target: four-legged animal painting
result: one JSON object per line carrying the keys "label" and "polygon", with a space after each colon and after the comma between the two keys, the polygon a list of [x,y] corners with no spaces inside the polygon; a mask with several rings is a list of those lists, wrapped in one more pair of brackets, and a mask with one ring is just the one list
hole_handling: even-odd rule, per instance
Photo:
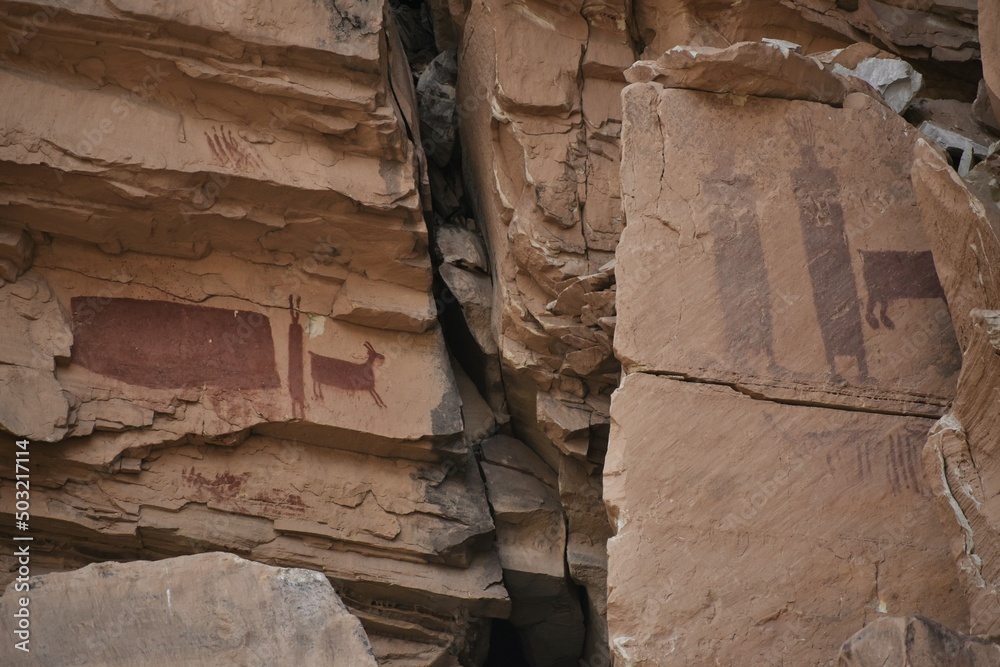
{"label": "four-legged animal painting", "polygon": [[[367,359],[360,363],[325,356],[309,351],[314,398],[323,399],[322,386],[334,387],[351,393],[367,392],[378,407],[387,407],[375,387],[376,382],[374,369],[384,363],[385,357],[376,351],[369,341],[365,341],[364,346],[367,351]],[[289,368],[288,377],[289,391],[293,401],[293,417],[304,418],[305,400],[303,364],[304,366],[304,332],[300,322],[300,312],[301,298],[289,295],[289,304],[291,319],[289,330]]]}
{"label": "four-legged animal painting", "polygon": [[352,392],[368,392],[379,407],[387,407],[376,390],[374,369],[385,361],[385,357],[376,351],[367,340],[364,344],[368,355],[364,362],[357,363],[324,356],[310,352],[311,371],[313,380],[313,393],[315,398],[323,399],[322,386],[326,385]]}
{"label": "four-legged animal painting", "polygon": [[888,329],[893,329],[895,325],[888,315],[888,308],[896,300],[905,299],[946,298],[938,279],[931,251],[920,252],[885,250],[859,250],[863,277],[868,294],[864,317],[871,328],[876,329],[883,325]]}

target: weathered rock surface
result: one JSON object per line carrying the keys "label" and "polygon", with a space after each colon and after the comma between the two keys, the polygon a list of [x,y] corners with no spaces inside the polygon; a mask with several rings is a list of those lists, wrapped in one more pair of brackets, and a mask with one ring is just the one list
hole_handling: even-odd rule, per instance
{"label": "weathered rock surface", "polygon": [[764,39],[758,42],[741,42],[722,48],[707,46],[679,46],[672,48],[655,61],[639,60],[625,72],[626,80],[632,83],[655,81],[665,87],[720,93],[813,101],[840,106],[851,92],[860,92],[870,95],[876,90],[884,103],[898,113],[905,111],[922,85],[922,75],[904,60],[869,45],[858,44],[842,49],[803,56],[801,45],[781,40]]}
{"label": "weathered rock surface", "polygon": [[776,39],[802,45],[805,52],[812,53],[846,46],[849,42],[839,31],[807,19],[787,2],[780,0],[759,0],[751,5],[742,3],[709,3],[690,0],[638,0],[635,4],[635,23],[634,32],[639,45],[644,48],[643,59],[654,59],[676,46],[707,46],[723,48],[741,41],[757,41],[763,38]]}
{"label": "weathered rock surface", "polygon": [[526,655],[531,655],[533,667],[575,665],[583,648],[585,633],[581,608],[568,576],[566,565],[566,525],[553,471],[523,443],[507,436],[499,435],[482,442],[482,466],[487,492],[497,527],[497,548],[504,573],[504,583],[512,599],[511,623],[519,629]]}
{"label": "weathered rock surface", "polygon": [[841,649],[836,662],[837,667],[937,667],[945,665],[952,667],[987,667],[1000,664],[1000,645],[983,639],[962,635],[922,616],[883,618],[870,624],[853,636]]}
{"label": "weathered rock surface", "polygon": [[975,0],[922,0],[915,2],[908,0],[860,0],[845,2],[841,0],[781,0],[782,4],[796,9],[807,19],[845,35],[855,41],[866,42],[873,38],[882,47],[910,58],[931,58],[945,62],[973,60],[979,58],[980,36],[977,32],[977,4]]}
{"label": "weathered rock surface", "polygon": [[864,58],[850,67],[844,67],[843,73],[865,81],[881,94],[886,103],[897,113],[902,114],[908,109],[913,99],[921,88],[924,77],[908,63],[900,58],[873,57]]}
{"label": "weathered rock surface", "polygon": [[911,174],[921,207],[921,216],[927,231],[963,354],[962,370],[951,411],[935,425],[923,454],[927,477],[932,482],[962,582],[972,602],[970,627],[975,634],[995,634],[1000,626],[1000,537],[997,528],[997,468],[994,462],[1000,425],[997,421],[996,394],[1000,381],[1000,359],[997,355],[995,314],[1000,305],[1000,283],[989,268],[1000,256],[1000,242],[997,238],[1000,216],[993,204],[985,204],[972,194],[945,161],[927,143],[920,143]]}
{"label": "weathered rock surface", "polygon": [[[422,154],[413,121],[414,98],[401,57],[381,36],[386,18],[381,3],[360,9],[353,26],[331,9],[313,5],[295,17],[293,44],[280,41],[260,15],[253,21],[230,16],[220,25],[211,8],[139,9],[119,17],[90,4],[70,10],[38,3],[39,21],[21,5],[10,5],[5,21],[32,28],[31,35],[12,32],[2,56],[12,104],[4,106],[6,134],[0,153],[6,221],[14,232],[34,238],[32,280],[45,302],[54,297],[64,321],[38,328],[25,346],[74,345],[71,362],[54,373],[68,400],[39,406],[31,436],[50,441],[100,432],[99,463],[110,463],[125,449],[175,442],[192,431],[216,438],[260,425],[297,420],[383,441],[434,439],[461,431],[453,382],[434,367],[444,354],[429,293],[431,272],[421,211]],[[437,376],[421,404],[394,394],[409,383]],[[184,42],[170,31],[204,34],[211,44],[204,52],[183,54]],[[140,424],[121,421],[115,411],[123,400],[141,408]],[[102,35],[100,49],[62,38],[75,30]],[[139,50],[123,35],[141,26],[154,31]],[[53,61],[81,62],[71,73],[55,75]],[[407,419],[381,419],[387,409],[410,411]],[[37,378],[39,389],[52,396],[52,379]],[[67,104],[87,111],[71,117],[60,112]],[[23,256],[31,246],[21,241],[13,246]],[[5,292],[3,300],[32,298]],[[332,39],[340,32],[357,40]]]}
{"label": "weathered rock surface", "polygon": [[[515,432],[554,470],[561,472],[561,458],[578,459],[587,475],[598,475],[605,448],[610,393],[618,381],[618,367],[611,350],[615,299],[613,253],[622,225],[617,172],[622,73],[637,56],[629,31],[629,11],[624,4],[556,6],[538,2],[516,5],[491,0],[473,4],[459,26],[464,36],[459,52],[458,105],[467,190],[487,243],[492,281],[490,334],[499,353],[507,406]],[[606,660],[601,617],[593,614],[588,634],[592,639],[585,659]],[[600,557],[588,560],[588,598],[604,595]],[[581,506],[564,508],[568,516],[588,512],[600,500],[567,494],[561,498]],[[603,542],[603,534],[575,535],[586,524],[571,520],[568,543]],[[570,574],[582,585],[581,570],[571,565]],[[600,482],[577,487],[596,494]]]}
{"label": "weathered rock surface", "polygon": [[[971,612],[960,574],[948,567],[949,547],[918,458],[928,430],[953,397],[961,357],[909,175],[917,133],[872,94],[847,93],[839,107],[801,99],[783,99],[786,81],[802,81],[799,69],[735,95],[701,92],[720,83],[721,64],[685,82],[703,90],[672,89],[654,81],[630,85],[623,94],[622,188],[627,224],[617,251],[618,317],[614,347],[627,373],[612,402],[612,430],[605,470],[605,500],[616,529],[609,543],[608,614],[610,642],[616,659],[637,664],[824,664],[844,638],[880,614],[926,613],[954,627],[965,627]],[[792,54],[770,47],[771,57],[786,63]],[[820,86],[815,99],[833,102]],[[711,62],[725,62],[725,56],[712,51]]]}
{"label": "weathered rock surface", "polygon": [[[675,374],[734,385],[747,392],[776,399],[815,402],[940,416],[954,391],[960,357],[926,237],[914,213],[917,203],[907,180],[915,131],[869,97],[856,96],[852,108],[836,109],[816,103],[755,98],[740,101],[694,91],[664,89],[655,83],[631,85],[624,96],[627,111],[623,177],[628,225],[618,250],[618,317],[615,347],[627,370]],[[769,136],[768,144],[730,155],[725,148],[744,136]],[[853,166],[859,158],[873,167],[863,172]],[[844,122],[857,129],[848,137],[840,132]]]}
{"label": "weathered rock surface", "polygon": [[[0,1],[0,308],[0,456],[13,458],[12,435],[32,439],[33,572],[57,572],[104,560],[163,559],[212,549],[325,574],[366,630],[379,665],[415,667],[505,664],[522,652],[528,664],[825,664],[850,633],[885,614],[928,614],[961,631],[995,632],[1000,615],[993,455],[998,314],[992,277],[999,201],[997,8],[975,0],[812,0],[579,2],[422,0],[165,3]],[[12,531],[12,475],[0,465],[0,537]],[[502,656],[510,632],[521,648]],[[0,555],[8,580],[18,564]]]}
{"label": "weathered rock surface", "polygon": [[310,570],[269,567],[230,554],[208,553],[152,562],[99,563],[71,572],[50,574],[31,578],[30,591],[18,592],[12,583],[0,599],[0,623],[7,637],[14,637],[19,597],[28,596],[32,629],[27,652],[18,651],[9,640],[0,647],[0,659],[7,665],[102,665],[108,667],[158,667],[168,664],[214,667],[220,665],[277,665],[376,667],[376,657],[360,622],[345,607],[324,575]]}
{"label": "weathered rock surface", "polygon": [[[621,70],[631,80],[753,96],[766,95],[865,107],[844,114],[884,114],[878,103],[850,97],[858,91],[877,99],[880,91],[893,108],[904,110],[921,84],[913,67],[874,48],[853,48],[821,58],[804,55],[848,46],[861,32],[845,23],[822,25],[803,17],[800,8],[772,2],[722,8],[718,3],[667,2],[554,8],[541,2],[522,5],[486,2],[456,13],[457,3],[436,7],[436,16],[451,15],[454,32],[465,35],[459,53],[458,107],[468,189],[489,249],[493,287],[491,325],[500,356],[512,426],[561,475],[578,464],[587,475],[597,472],[603,459],[608,417],[607,395],[619,372],[609,346],[616,329],[615,303],[646,313],[656,312],[663,284],[705,281],[694,265],[675,269],[652,241],[640,261],[652,272],[670,266],[661,276],[642,276],[632,286],[647,282],[644,295],[618,296],[611,256],[623,226],[618,174],[636,170],[655,180],[663,167],[638,154],[621,162],[619,150]],[[907,338],[889,330],[895,322],[888,313],[871,314],[883,331],[870,332],[859,320],[859,336],[888,335],[873,347],[873,382],[857,383],[845,392],[843,372],[827,359],[818,329],[810,343],[789,347],[813,355],[812,370],[795,361],[783,390],[769,377],[768,390],[801,400],[838,400],[863,407],[941,415],[954,387],[958,359],[942,298],[920,298],[911,322],[900,323],[899,331],[914,325],[941,345],[929,351],[919,344],[901,347]],[[859,249],[891,262],[909,252],[926,278],[930,254],[918,224],[914,220],[898,232],[872,231],[866,245],[851,247],[857,281],[863,286]],[[729,156],[734,148],[770,135],[773,128],[754,127],[731,133],[713,131],[705,146],[686,155],[695,171],[714,155]],[[871,148],[872,135],[857,137],[838,159],[845,160],[857,146],[878,161],[910,144],[916,134],[895,116],[882,121],[903,134],[892,148]],[[705,294],[705,325],[686,329],[716,351],[722,348],[721,310],[714,295]],[[793,223],[800,215],[788,181],[780,188],[760,195],[773,199],[774,215]],[[652,335],[665,354],[678,354],[669,324],[652,320],[634,336]],[[600,542],[602,531],[595,522],[570,520],[570,545]],[[565,493],[567,516],[600,516],[582,494]],[[883,216],[887,194],[874,191],[850,207],[872,206],[864,225]],[[906,176],[910,165],[905,158],[887,162],[880,185]],[[785,333],[793,340],[806,319],[807,298],[794,307]],[[894,218],[912,218],[913,193],[895,203]],[[799,275],[786,274],[791,296],[799,295],[807,270],[801,265]],[[602,587],[570,565],[575,580],[590,591]],[[786,169],[810,170],[795,147]],[[664,120],[664,126],[687,127],[689,117],[680,112]],[[600,570],[601,557],[580,553],[590,574]],[[930,366],[937,372],[912,385],[912,370]],[[895,355],[916,355],[896,371],[893,360],[877,361]],[[636,154],[661,142],[645,136],[637,142]],[[653,199],[661,195],[659,183],[637,187]],[[839,140],[843,125],[831,119],[825,131]],[[893,297],[874,293],[869,302],[878,309]],[[575,487],[598,493],[600,481]],[[469,303],[481,303],[482,288],[473,291]],[[786,231],[777,231],[774,243],[785,243]],[[748,275],[732,281],[738,292]],[[728,369],[733,356],[716,360]]]}
{"label": "weathered rock surface", "polygon": [[983,85],[981,90],[986,93],[982,102],[987,105],[988,109],[985,113],[994,129],[1000,129],[997,125],[997,120],[1000,116],[1000,6],[987,0],[979,0],[979,29],[982,47]]}
{"label": "weathered rock surface", "polygon": [[[247,300],[257,283],[267,280],[268,268],[239,276],[241,268],[232,258],[213,255],[188,268],[195,271],[218,271],[235,288],[213,297],[207,283],[177,268],[179,262],[139,256],[121,266],[96,248],[56,242],[37,250],[34,267],[17,282],[0,288],[0,299],[12,316],[9,327],[26,329],[26,339],[16,345],[39,350],[56,347],[50,354],[70,361],[54,368],[50,359],[47,377],[72,399],[45,412],[38,405],[37,419],[51,427],[22,433],[48,442],[68,437],[90,438],[89,463],[108,465],[126,450],[175,443],[194,431],[215,439],[262,425],[296,422],[289,430],[306,439],[306,425],[312,426],[313,441],[327,433],[344,433],[341,446],[388,452],[410,449],[429,456],[434,443],[462,430],[454,381],[439,361],[446,357],[440,332],[388,334],[370,326],[394,319],[399,328],[426,328],[434,323],[428,293],[382,284],[370,290],[366,279],[348,279],[332,304],[328,292],[303,290],[290,310],[288,296],[261,304]],[[39,326],[29,310],[42,308],[49,303],[49,326]],[[382,416],[389,411],[408,415],[405,419],[387,420]],[[426,392],[412,395],[407,388],[420,381]],[[127,270],[129,282],[117,282],[115,273]],[[120,416],[122,403],[131,405],[131,417]]]}
{"label": "weathered rock surface", "polygon": [[713,47],[675,47],[655,61],[639,61],[626,71],[626,78],[631,83],[655,81],[665,87],[708,91],[709,92],[816,101],[839,106],[850,91],[849,83],[831,68],[826,68],[818,60],[800,55],[783,43],[742,42],[724,49]]}
{"label": "weathered rock surface", "polygon": [[[144,459],[126,459],[112,471],[99,470],[68,459],[73,443],[49,445],[44,458],[32,464],[33,524],[41,541],[34,563],[45,570],[84,564],[106,556],[142,558],[171,556],[207,550],[224,550],[269,563],[314,569],[331,578],[352,608],[361,609],[390,602],[400,607],[395,613],[411,625],[426,621],[428,611],[449,618],[457,608],[472,616],[505,617],[510,607],[496,554],[490,551],[493,527],[478,471],[471,466],[459,469],[449,461],[442,464],[386,459],[297,442],[254,436],[235,446],[187,445],[156,451]],[[467,620],[432,623],[440,635],[456,646],[463,643]],[[8,493],[0,506],[2,513],[14,516],[13,496]],[[423,610],[407,619],[407,606]],[[2,448],[13,459],[13,447]],[[374,633],[387,624],[377,623]]]}
{"label": "weathered rock surface", "polygon": [[[105,559],[159,558],[213,549],[230,551],[261,562],[319,570],[333,581],[370,630],[379,659],[403,665],[414,656],[472,656],[484,646],[486,617],[507,616],[509,609],[483,485],[463,432],[462,405],[437,317],[425,214],[432,205],[413,82],[387,2],[340,5],[293,0],[236,7],[227,3],[39,2],[0,2],[0,84],[10,102],[0,110],[0,326],[0,428],[47,448],[32,464],[38,571],[66,569]],[[2,492],[2,515],[12,517],[12,497]],[[13,470],[3,469],[4,491],[13,486]]]}
{"label": "weathered rock surface", "polygon": [[[613,316],[613,273],[602,269],[611,258],[620,228],[616,177],[619,93],[622,84],[621,71],[633,61],[626,34],[601,14],[586,18],[534,4],[529,11],[558,27],[554,33],[510,6],[490,3],[472,9],[465,30],[471,36],[474,25],[484,28],[464,44],[459,82],[459,105],[465,112],[461,128],[478,213],[490,250],[494,285],[493,334],[498,343],[507,383],[517,388],[507,391],[514,425],[555,469],[560,451],[586,458],[592,419],[595,429],[606,428],[608,394],[617,379],[608,336],[597,320]],[[557,414],[565,409],[584,413],[584,432],[569,428],[582,444],[554,443],[534,425],[535,420],[562,421]],[[537,53],[539,66],[520,63],[524,49]],[[548,406],[539,403],[542,390],[556,400]],[[575,81],[580,76],[587,77],[582,93]],[[580,62],[585,44],[589,55]]]}
{"label": "weathered rock surface", "polygon": [[968,612],[919,463],[929,423],[926,419],[774,403],[749,397],[723,386],[684,382],[641,372],[627,375],[613,403],[614,424],[605,475],[605,499],[617,527],[609,544],[608,619],[611,645],[618,660],[661,665],[712,664],[822,664],[855,628],[884,614],[928,613],[957,628],[967,623]]}

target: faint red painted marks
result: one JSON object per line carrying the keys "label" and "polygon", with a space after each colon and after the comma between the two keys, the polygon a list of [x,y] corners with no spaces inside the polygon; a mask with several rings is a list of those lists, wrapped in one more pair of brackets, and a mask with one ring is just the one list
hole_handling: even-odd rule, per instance
{"label": "faint red painted marks", "polygon": [[921,451],[926,440],[926,430],[915,425],[908,425],[888,432],[863,429],[841,429],[807,434],[809,441],[815,442],[826,449],[825,457],[829,472],[851,482],[881,484],[880,479],[884,479],[893,495],[909,492],[923,496],[930,491],[922,481]]}
{"label": "faint red painted marks", "polygon": [[858,481],[863,481],[866,477],[870,478],[872,473],[872,444],[870,440],[866,440],[863,442],[855,442],[856,464],[856,472]]}
{"label": "faint red painted marks", "polygon": [[207,478],[192,467],[182,469],[182,479],[188,484],[204,491],[215,500],[231,499],[237,496],[244,485],[250,477],[250,473],[233,474],[227,470],[217,474],[211,479]]}
{"label": "faint red painted marks", "polygon": [[722,163],[702,185],[702,196],[714,240],[713,244],[716,284],[723,306],[724,332],[732,363],[741,364],[765,360],[772,371],[779,370],[773,347],[771,292],[756,205],[758,198],[752,174],[736,173],[730,164]]}
{"label": "faint red painted marks", "polygon": [[211,386],[227,389],[271,389],[281,387],[275,366],[274,351],[269,319],[260,313],[161,301],[123,298],[103,299],[99,308],[93,306],[89,297],[75,297],[71,300],[74,340],[71,361],[92,371],[131,384],[154,388],[171,388]]}
{"label": "faint red painted marks", "polygon": [[912,433],[891,434],[888,441],[888,450],[886,454],[886,476],[894,494],[900,493],[906,488],[917,494],[922,494],[923,490],[920,479],[922,472],[920,457],[926,434],[922,431],[918,438],[914,438]]}
{"label": "faint red painted marks", "polygon": [[367,391],[379,407],[387,407],[375,388],[374,368],[381,365],[385,359],[383,355],[376,352],[371,344],[366,341],[364,345],[368,353],[367,359],[360,363],[355,363],[344,360],[327,357],[310,352],[314,397],[323,399],[322,388],[323,384],[352,392]]}
{"label": "faint red painted marks", "polygon": [[296,512],[305,512],[306,506],[300,495],[296,494],[288,493],[276,488],[273,488],[268,491],[263,491],[254,495],[251,500],[268,505],[286,509]]}
{"label": "faint red painted marks", "polygon": [[[308,508],[300,495],[287,492],[277,488],[257,492],[251,496],[247,496],[246,486],[252,475],[248,472],[234,474],[228,470],[215,473],[214,477],[207,477],[193,467],[182,469],[182,478],[184,482],[202,492],[216,502],[229,502],[236,511],[251,514],[274,514],[284,510],[296,513],[302,513]],[[268,507],[271,511],[250,510],[246,507],[246,503],[260,503]]]}
{"label": "faint red painted marks", "polygon": [[234,135],[231,131],[221,126],[217,129],[213,125],[210,132],[205,132],[206,140],[214,158],[223,165],[239,171],[263,170],[263,164],[244,140]]}

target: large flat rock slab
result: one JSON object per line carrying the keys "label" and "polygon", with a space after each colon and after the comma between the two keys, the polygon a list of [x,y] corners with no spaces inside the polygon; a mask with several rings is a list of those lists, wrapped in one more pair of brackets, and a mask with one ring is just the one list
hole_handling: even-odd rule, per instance
{"label": "large flat rock slab", "polygon": [[605,473],[605,499],[618,530],[609,543],[608,619],[611,645],[617,657],[638,664],[663,665],[722,664],[826,664],[839,645],[859,627],[886,614],[926,613],[953,627],[963,627],[969,616],[928,484],[921,473],[920,454],[931,419],[781,404],[747,397],[728,388],[642,374],[628,375],[614,397],[611,442]]}
{"label": "large flat rock slab", "polygon": [[[437,316],[425,213],[432,206],[412,76],[389,4],[382,0],[202,2],[0,0],[0,84],[8,100],[0,111],[0,414],[0,450],[26,436],[32,443],[34,565],[38,573],[78,568],[97,561],[164,558],[218,549],[283,567],[305,567],[326,574],[373,635],[409,641],[409,650],[436,656],[474,653],[489,620],[510,614],[483,484],[463,436],[462,406]],[[10,515],[14,478],[8,473],[0,483],[0,514]],[[310,664],[289,654],[269,664]],[[322,664],[356,664],[347,657]],[[223,656],[212,664],[240,664]]]}
{"label": "large flat rock slab", "polygon": [[[0,168],[5,219],[34,232],[85,240],[113,252],[132,251],[179,257],[201,257],[213,251],[230,252],[254,262],[288,266],[292,260],[302,272],[346,277],[349,272],[426,291],[432,280],[422,213],[419,135],[410,138],[405,126],[413,126],[413,91],[389,76],[393,70],[407,71],[407,64],[388,44],[387,6],[381,1],[345,6],[299,0],[206,7],[193,3],[166,6],[155,3],[69,3],[46,1],[2,4],[9,37],[0,48],[0,83],[10,96],[0,115]],[[80,63],[68,71],[59,62]]]}
{"label": "large flat rock slab", "polygon": [[961,358],[909,177],[915,130],[872,98],[854,93],[842,109],[811,102],[725,96],[639,83],[626,88],[622,179],[627,225],[617,252],[618,312],[615,347],[627,370],[673,374],[739,386],[745,391],[777,399],[916,414],[940,415],[953,394]]}
{"label": "large flat rock slab", "polygon": [[[16,435],[47,442],[76,438],[77,461],[102,467],[193,436],[203,440],[239,440],[253,427],[335,447],[425,459],[439,457],[462,430],[458,400],[431,294],[432,274],[425,221],[426,175],[415,115],[415,93],[384,2],[342,5],[297,0],[205,7],[198,4],[0,2],[1,23],[9,30],[0,51],[0,83],[10,100],[0,112],[0,247],[0,322],[9,335],[0,347],[5,379],[0,424]],[[39,395],[33,406],[14,397]]]}
{"label": "large flat rock slab", "polygon": [[[346,449],[417,458],[437,458],[462,429],[459,397],[439,328],[418,332],[391,331],[337,320],[333,311],[337,292],[312,279],[288,284],[282,268],[250,265],[215,253],[201,260],[172,260],[135,254],[119,262],[94,248],[72,243],[57,243],[39,250],[33,267],[15,282],[0,287],[0,320],[11,334],[0,355],[19,379],[0,390],[12,406],[15,396],[37,395],[43,400],[3,419],[13,433],[37,440],[56,441],[73,437],[78,461],[108,466],[127,450],[177,442],[192,432],[210,439],[224,439],[254,428]],[[429,293],[410,290],[430,303]]]}
{"label": "large flat rock slab", "polygon": [[17,592],[12,583],[0,600],[5,635],[13,638],[19,597],[28,597],[31,623],[30,652],[21,652],[8,640],[0,649],[0,660],[7,665],[102,665],[108,667],[158,667],[168,664],[213,667],[220,665],[258,666],[288,664],[317,667],[332,665],[375,667],[376,658],[360,621],[348,611],[324,575],[310,570],[270,567],[228,554],[208,553],[153,562],[101,563],[70,572],[32,577],[29,592]]}

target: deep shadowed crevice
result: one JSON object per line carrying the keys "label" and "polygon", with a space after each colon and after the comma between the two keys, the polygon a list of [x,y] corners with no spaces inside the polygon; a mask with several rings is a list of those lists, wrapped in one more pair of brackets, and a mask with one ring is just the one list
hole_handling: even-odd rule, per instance
{"label": "deep shadowed crevice", "polygon": [[[463,180],[461,139],[458,126],[462,115],[456,99],[458,71],[457,55],[454,50],[436,51],[432,31],[428,29],[425,4],[392,0],[393,18],[413,70],[419,116],[419,140],[425,156],[430,199],[424,206],[434,277],[433,291],[440,323],[450,355],[460,363],[501,424],[507,422],[507,394],[501,369],[499,350],[492,327],[493,279],[488,245]],[[556,578],[504,570],[504,580],[512,600],[517,626],[508,620],[493,620],[487,665],[511,667],[530,664],[525,656],[530,654],[535,665],[575,666],[583,650],[585,632],[576,589],[568,580],[563,587]],[[554,590],[538,590],[538,578]]]}
{"label": "deep shadowed crevice", "polygon": [[391,12],[408,61],[413,72],[416,76],[427,66],[437,53],[429,4],[421,0],[389,0],[389,7]]}
{"label": "deep shadowed crevice", "polygon": [[502,619],[495,619],[492,623],[490,647],[484,667],[531,667],[523,653],[517,629],[509,621]]}

